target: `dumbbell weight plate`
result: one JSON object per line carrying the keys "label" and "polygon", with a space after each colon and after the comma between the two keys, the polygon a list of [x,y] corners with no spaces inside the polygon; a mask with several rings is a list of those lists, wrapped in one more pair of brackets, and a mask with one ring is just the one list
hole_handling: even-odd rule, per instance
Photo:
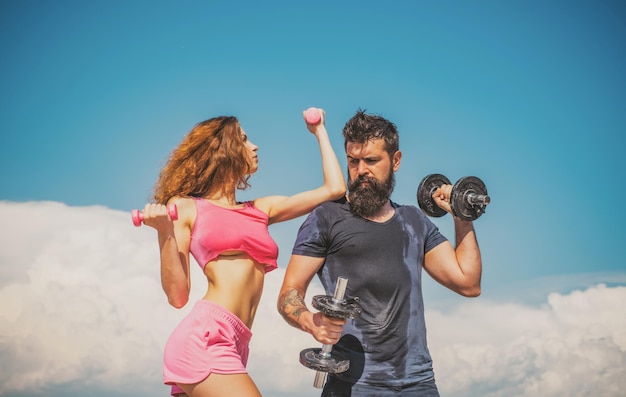
{"label": "dumbbell weight plate", "polygon": [[314,125],[318,124],[321,120],[321,113],[320,109],[313,107],[309,108],[305,111],[305,119],[307,124]]}
{"label": "dumbbell weight plate", "polygon": [[486,185],[479,178],[471,176],[460,178],[453,186],[451,197],[451,206],[454,216],[466,221],[471,221],[475,220],[485,212],[485,205],[479,204],[475,204],[473,205],[468,202],[467,195],[472,194],[488,196]]}
{"label": "dumbbell weight plate", "polygon": [[451,184],[450,180],[442,174],[430,174],[425,177],[418,186],[417,197],[418,205],[426,215],[433,217],[441,217],[447,214],[447,212],[436,204],[432,198],[432,194],[436,191],[437,188],[445,184]]}
{"label": "dumbbell weight plate", "polygon": [[345,357],[338,353],[333,351],[330,352],[330,357],[323,357],[320,348],[309,348],[301,351],[300,356],[300,363],[308,368],[323,372],[334,373],[341,373],[347,371],[349,368],[350,362]]}
{"label": "dumbbell weight plate", "polygon": [[353,319],[359,317],[362,310],[359,304],[359,299],[357,298],[346,299],[339,302],[335,302],[332,296],[324,295],[317,295],[313,297],[312,302],[313,307],[329,317],[345,319]]}

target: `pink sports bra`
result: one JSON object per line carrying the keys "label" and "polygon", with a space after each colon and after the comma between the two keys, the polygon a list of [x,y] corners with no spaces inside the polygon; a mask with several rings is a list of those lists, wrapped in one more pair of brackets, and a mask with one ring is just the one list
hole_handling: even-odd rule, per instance
{"label": "pink sports bra", "polygon": [[201,198],[195,198],[197,215],[191,235],[190,252],[203,270],[207,263],[213,260],[226,251],[244,251],[254,260],[265,265],[265,273],[277,269],[278,246],[269,234],[268,227],[268,215],[254,206],[253,202],[245,202],[243,208],[227,208],[221,207]]}

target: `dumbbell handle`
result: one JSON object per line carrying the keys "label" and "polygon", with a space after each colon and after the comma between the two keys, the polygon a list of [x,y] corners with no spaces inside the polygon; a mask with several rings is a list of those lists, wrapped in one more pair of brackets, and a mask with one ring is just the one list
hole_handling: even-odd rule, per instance
{"label": "dumbbell handle", "polygon": [[466,200],[469,204],[474,205],[478,204],[481,205],[488,205],[490,202],[490,197],[489,195],[485,195],[473,193],[468,193],[465,197]]}
{"label": "dumbbell handle", "polygon": [[[333,302],[338,303],[344,300],[345,292],[347,285],[348,279],[343,277],[338,277],[337,283],[333,297]],[[323,388],[326,378],[327,373],[322,371],[316,371],[314,382],[314,388]],[[320,354],[323,358],[330,358],[333,345],[329,344],[323,344]]]}
{"label": "dumbbell handle", "polygon": [[[140,210],[134,209],[131,213],[133,223],[136,227],[141,226],[142,222],[143,224],[144,216],[143,214]],[[173,220],[177,220],[178,218],[177,208],[175,204],[170,204],[167,208],[168,213],[169,217]]]}
{"label": "dumbbell handle", "polygon": [[[488,195],[479,194],[472,192],[468,192],[465,196],[464,198],[467,203],[473,205],[479,204],[482,205],[488,205],[490,202],[490,196]],[[434,194],[436,190],[440,188],[442,186],[435,186],[431,189],[430,194],[431,197]]]}

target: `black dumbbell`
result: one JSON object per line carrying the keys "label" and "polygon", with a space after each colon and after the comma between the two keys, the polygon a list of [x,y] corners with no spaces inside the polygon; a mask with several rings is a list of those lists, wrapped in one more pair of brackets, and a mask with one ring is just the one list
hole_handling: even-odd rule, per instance
{"label": "black dumbbell", "polygon": [[[484,213],[487,206],[491,200],[483,181],[476,177],[472,176],[460,178],[453,186],[450,199],[450,205],[454,216],[466,221],[472,221],[477,219]],[[426,215],[433,217],[439,217],[444,216],[447,212],[438,206],[431,197],[437,189],[444,184],[451,184],[448,178],[440,174],[430,174],[425,177],[418,186],[417,195],[417,199],[419,206]]]}
{"label": "black dumbbell", "polygon": [[[307,367],[317,371],[314,382],[314,387],[319,388],[323,388],[327,373],[341,373],[347,371],[350,365],[349,360],[337,353],[332,351],[332,345],[325,344],[320,348],[311,348],[300,351],[300,363]],[[344,299],[345,291],[348,280],[339,276],[336,286],[334,296],[320,295],[314,296],[312,302],[313,307],[329,317],[345,319],[351,319],[359,317],[361,313],[361,309],[358,297]]]}

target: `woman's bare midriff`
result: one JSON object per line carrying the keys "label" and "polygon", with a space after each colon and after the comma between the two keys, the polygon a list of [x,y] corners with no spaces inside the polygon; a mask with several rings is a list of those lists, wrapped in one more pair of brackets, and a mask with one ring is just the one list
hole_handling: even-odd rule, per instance
{"label": "woman's bare midriff", "polygon": [[225,308],[237,316],[244,323],[251,328],[262,293],[265,273],[264,266],[250,258],[245,252],[233,251],[222,254],[205,266],[204,273],[208,280],[208,290],[203,299],[209,300]]}

